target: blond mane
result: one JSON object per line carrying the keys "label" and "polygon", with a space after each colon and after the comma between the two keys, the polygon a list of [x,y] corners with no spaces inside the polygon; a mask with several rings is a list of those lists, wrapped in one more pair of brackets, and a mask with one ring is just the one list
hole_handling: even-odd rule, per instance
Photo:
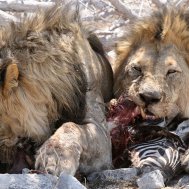
{"label": "blond mane", "polygon": [[0,29],[0,56],[2,61],[0,65],[2,84],[0,88],[0,112],[2,112],[0,119],[1,124],[0,131],[0,141],[8,146],[12,146],[17,140],[17,136],[23,137],[25,136],[30,137],[39,142],[48,138],[52,131],[54,122],[61,117],[63,111],[65,117],[73,118],[72,120],[78,119],[82,117],[85,100],[84,97],[86,89],[85,76],[80,66],[82,60],[78,57],[77,48],[74,39],[77,35],[86,35],[79,23],[74,17],[74,14],[68,14],[67,8],[55,7],[45,11],[39,11],[34,15],[21,19],[19,23],[13,23]]}
{"label": "blond mane", "polygon": [[180,8],[176,9],[175,7],[171,7],[167,6],[169,7],[164,7],[151,15],[145,18],[139,19],[130,24],[127,33],[120,41],[117,46],[117,60],[115,64],[115,73],[119,73],[119,70],[122,69],[122,64],[127,58],[132,50],[134,49],[144,41],[148,41],[154,43],[152,44],[157,44],[157,48],[160,43],[167,43],[167,44],[171,43],[175,44],[180,51],[185,55],[189,64],[189,59],[188,55],[189,49],[189,12],[184,9],[185,8]]}

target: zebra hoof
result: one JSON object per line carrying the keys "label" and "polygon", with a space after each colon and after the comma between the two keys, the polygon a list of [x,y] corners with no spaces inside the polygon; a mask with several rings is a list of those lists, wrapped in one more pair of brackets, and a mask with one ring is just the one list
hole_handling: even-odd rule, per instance
{"label": "zebra hoof", "polygon": [[181,163],[186,172],[189,173],[189,149],[187,150],[186,151],[181,160]]}

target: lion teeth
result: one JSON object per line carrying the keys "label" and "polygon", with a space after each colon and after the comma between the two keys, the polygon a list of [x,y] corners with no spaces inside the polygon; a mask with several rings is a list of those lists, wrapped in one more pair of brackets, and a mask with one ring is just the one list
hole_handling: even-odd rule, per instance
{"label": "lion teeth", "polygon": [[141,115],[143,119],[146,119],[146,115],[143,109],[143,108],[140,107]]}
{"label": "lion teeth", "polygon": [[146,119],[155,120],[156,118],[156,116],[150,115],[146,115]]}
{"label": "lion teeth", "polygon": [[144,120],[155,120],[159,117],[157,117],[154,115],[150,115],[146,114],[144,109],[141,107],[140,106],[140,111],[141,115]]}

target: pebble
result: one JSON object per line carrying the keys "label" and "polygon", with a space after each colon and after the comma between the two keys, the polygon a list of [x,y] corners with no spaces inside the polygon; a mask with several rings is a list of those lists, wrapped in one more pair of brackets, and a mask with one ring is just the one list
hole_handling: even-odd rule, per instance
{"label": "pebble", "polygon": [[84,186],[74,177],[65,173],[61,173],[61,174],[56,185],[56,188],[54,189],[88,189]]}
{"label": "pebble", "polygon": [[99,172],[95,172],[89,175],[87,178],[88,181],[91,182],[98,180],[111,181],[131,181],[131,182],[135,180],[136,180],[137,174],[138,174],[138,170],[135,168],[120,168],[122,169],[108,170],[107,170]]}

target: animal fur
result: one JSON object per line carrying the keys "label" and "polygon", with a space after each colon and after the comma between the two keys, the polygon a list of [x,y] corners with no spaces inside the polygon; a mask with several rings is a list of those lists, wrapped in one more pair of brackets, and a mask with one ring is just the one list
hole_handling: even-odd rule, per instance
{"label": "animal fur", "polygon": [[[160,47],[161,43],[173,43],[177,46],[179,50],[183,50],[184,52],[188,52],[189,50],[188,39],[189,41],[189,32],[188,28],[189,20],[188,22],[189,13],[183,8],[177,8],[167,6],[169,7],[162,7],[162,10],[155,11],[154,13],[149,16],[137,20],[131,23],[128,28],[124,37],[120,41],[117,45],[117,59],[115,65],[116,66],[115,71],[118,75],[120,69],[127,57],[128,57],[132,50],[136,49],[143,41],[148,41],[154,44],[157,48]],[[183,53],[184,55],[188,58],[187,54]]]}
{"label": "animal fur", "polygon": [[39,11],[34,15],[25,17],[18,23],[12,23],[7,26],[0,29],[0,74],[1,78],[0,93],[0,140],[1,150],[7,152],[5,157],[0,157],[6,162],[11,161],[11,155],[16,144],[22,137],[30,138],[36,142],[42,144],[55,131],[55,122],[59,119],[66,121],[74,121],[83,125],[87,110],[87,104],[86,95],[91,91],[98,95],[101,103],[110,99],[112,90],[112,72],[108,61],[105,56],[102,46],[97,37],[83,28],[78,20],[78,15],[73,13],[70,6],[66,6],[63,8],[57,6],[46,10]]}
{"label": "animal fur", "polygon": [[[150,48],[154,49],[154,54],[150,56],[154,58],[150,63],[150,60],[147,66],[151,68],[155,67],[155,63],[160,66],[160,56],[164,56],[165,59],[167,55],[163,55],[163,52],[168,51],[172,53],[169,57],[179,55],[176,61],[181,62],[179,65],[183,71],[180,72],[188,72],[189,56],[188,57],[189,48],[188,44],[189,40],[188,19],[188,11],[181,9],[183,8],[178,9],[171,7],[164,7],[164,9],[154,13],[148,17],[138,20],[131,25],[130,29],[126,35],[117,45],[117,59],[115,64],[114,75],[115,81],[114,88],[114,92],[116,96],[120,96],[121,92],[127,92],[130,85],[128,84],[126,87],[126,80],[129,80],[129,78],[124,79],[126,71],[125,68],[130,60],[131,55],[133,55],[136,51],[142,49],[144,47],[148,50],[150,45],[152,45]],[[187,99],[188,89],[184,86],[187,86],[188,77],[187,74],[181,74],[185,77],[182,77],[182,81],[178,82],[180,86],[177,88],[181,89],[179,92],[182,99],[178,97],[179,109],[184,116],[189,117],[189,110],[186,105]],[[157,74],[162,73],[168,69],[159,66],[159,70]],[[176,53],[171,50],[167,50],[171,45],[173,49],[175,49]],[[153,83],[155,87],[160,81]],[[172,64],[173,60],[170,60],[170,64]],[[162,81],[162,85],[166,82]],[[174,92],[175,88],[171,90]],[[139,56],[140,52],[136,55]]]}
{"label": "animal fur", "polygon": [[[131,24],[127,33],[117,45],[117,58],[115,63],[114,76],[114,92],[117,98],[124,94],[132,100],[141,108],[143,113],[147,115],[153,116],[153,118],[163,118],[166,120],[172,119],[178,115],[182,118],[189,118],[189,84],[188,86],[189,78],[189,11],[181,7],[173,7],[167,6],[153,13],[149,16],[135,21]],[[185,160],[185,164],[189,164]]]}

